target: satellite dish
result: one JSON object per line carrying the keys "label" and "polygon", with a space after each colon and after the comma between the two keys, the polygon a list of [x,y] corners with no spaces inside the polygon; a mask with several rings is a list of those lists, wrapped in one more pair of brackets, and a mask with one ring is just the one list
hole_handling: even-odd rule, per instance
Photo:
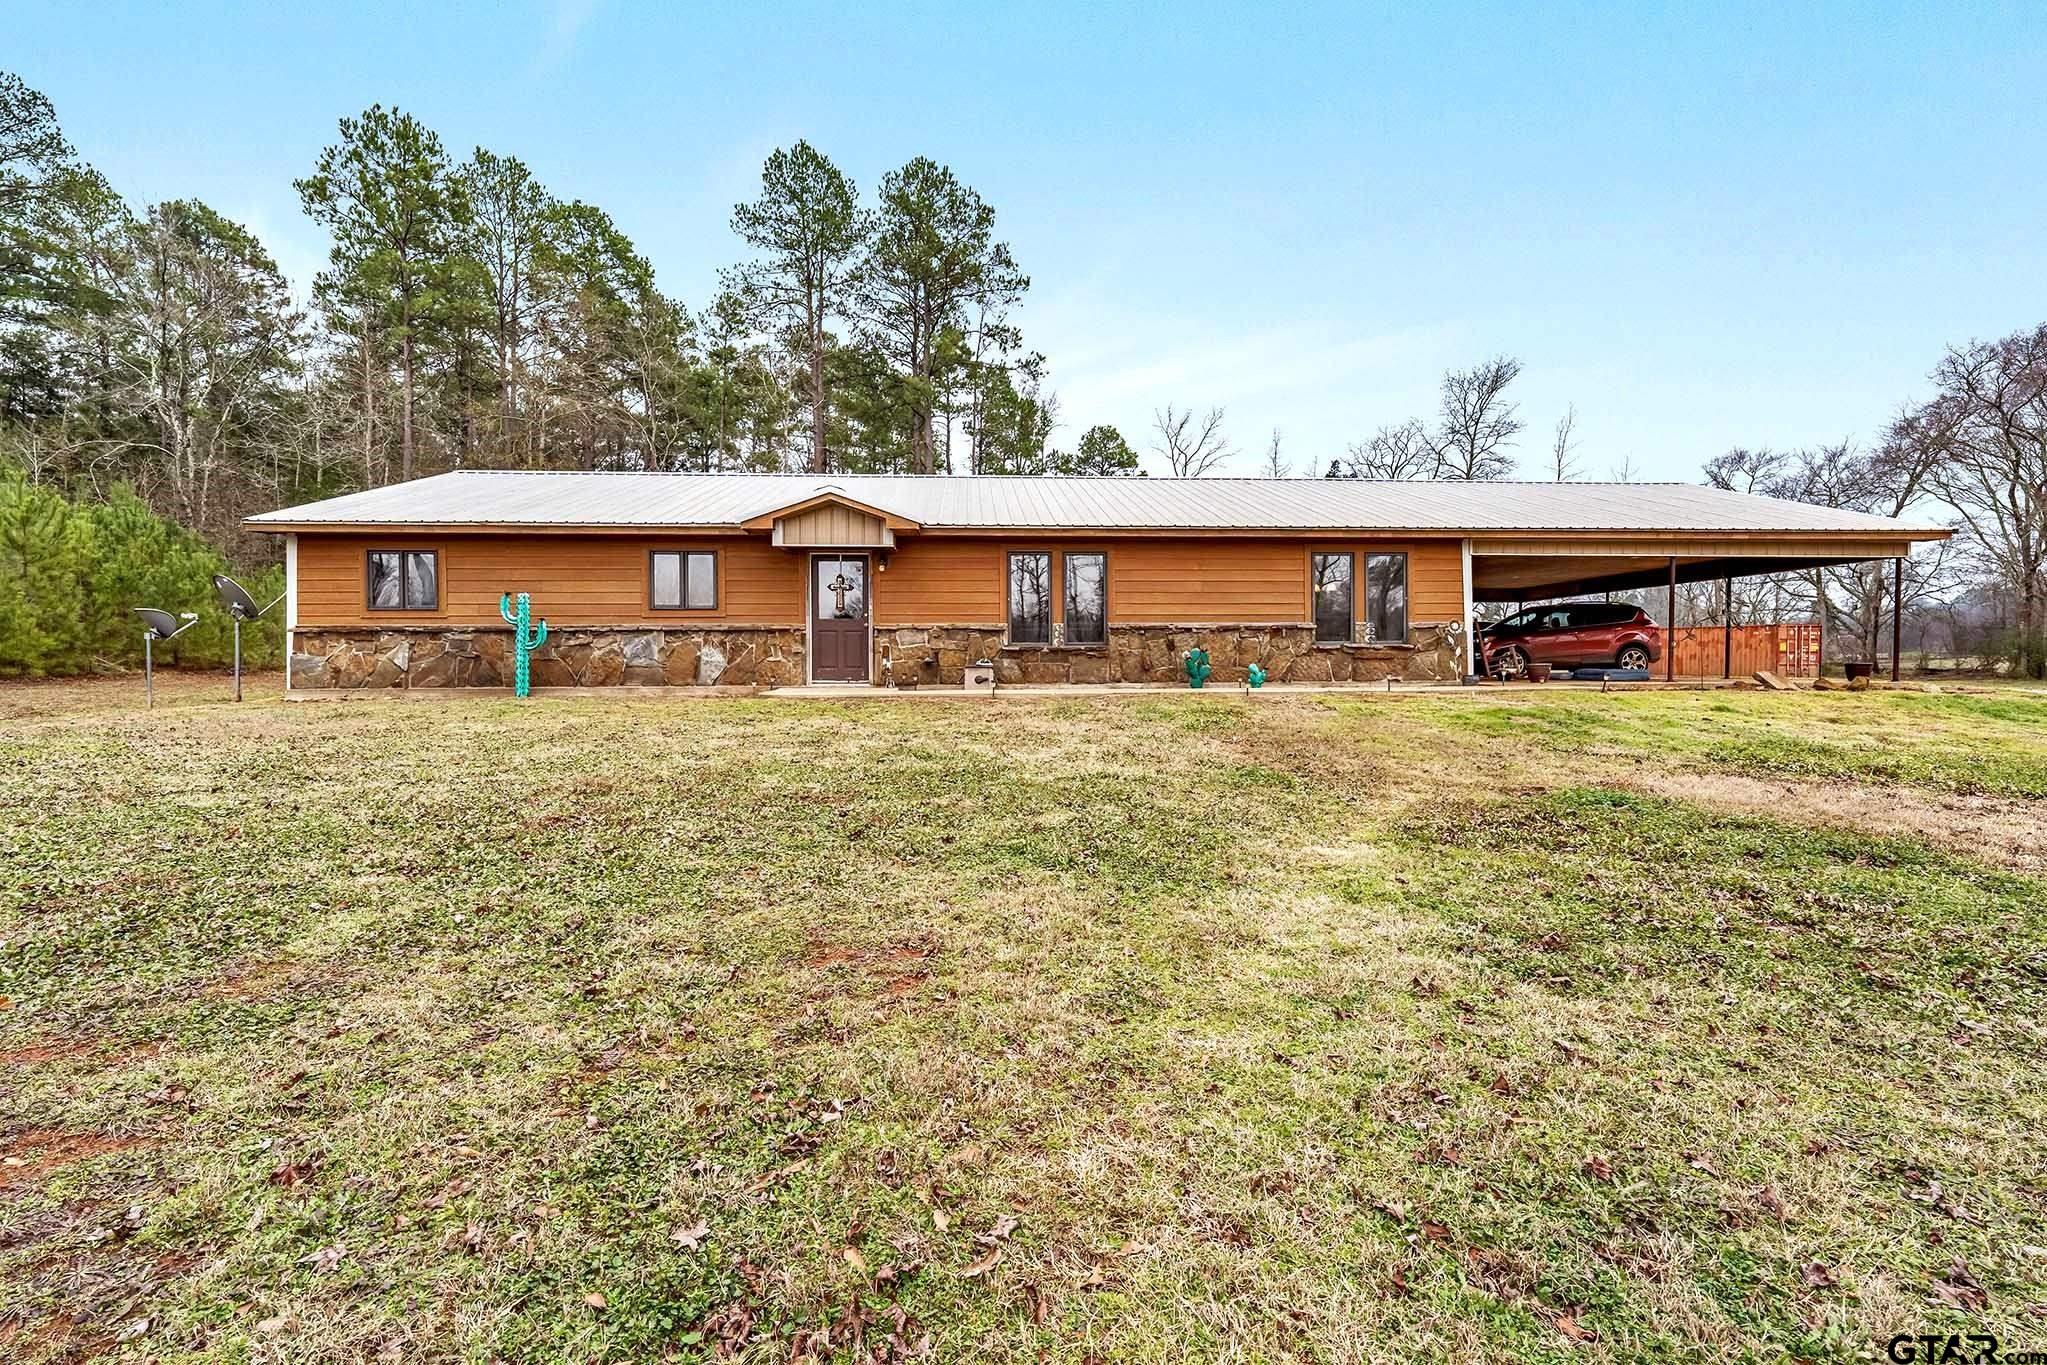
{"label": "satellite dish", "polygon": [[156,609],[139,607],[131,609],[144,620],[145,672],[145,687],[148,706],[153,707],[153,643],[159,640],[170,640],[197,623],[197,614],[188,612],[174,618],[171,613]]}
{"label": "satellite dish", "polygon": [[249,593],[232,578],[224,574],[213,575],[214,586],[224,608],[235,618],[244,620],[253,619],[261,615],[263,609],[258,607]]}
{"label": "satellite dish", "polygon": [[151,608],[134,608],[135,613],[143,619],[146,629],[156,639],[168,639],[177,633],[179,628],[176,619],[168,612]]}
{"label": "satellite dish", "polygon": [[283,592],[270,603],[259,607],[249,593],[232,578],[224,574],[215,574],[212,579],[223,607],[229,612],[234,624],[234,701],[242,701],[241,676],[241,625],[243,621],[257,619],[284,598]]}

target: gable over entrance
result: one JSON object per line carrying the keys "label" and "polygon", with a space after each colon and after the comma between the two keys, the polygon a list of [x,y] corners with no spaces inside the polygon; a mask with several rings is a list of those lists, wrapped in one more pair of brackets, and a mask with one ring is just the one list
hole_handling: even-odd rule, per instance
{"label": "gable over entrance", "polygon": [[773,545],[790,548],[857,548],[894,549],[897,532],[921,529],[916,522],[853,499],[828,486],[812,496],[745,520],[741,525],[748,531],[770,530]]}

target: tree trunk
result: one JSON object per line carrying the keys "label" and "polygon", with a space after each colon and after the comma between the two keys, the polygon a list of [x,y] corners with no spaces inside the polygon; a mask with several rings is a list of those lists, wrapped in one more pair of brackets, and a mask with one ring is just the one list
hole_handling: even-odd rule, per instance
{"label": "tree trunk", "polygon": [[812,448],[810,462],[810,472],[821,474],[829,471],[827,444],[827,414],[824,367],[825,359],[820,319],[813,332],[811,340],[810,374],[813,415],[812,420]]}
{"label": "tree trunk", "polygon": [[366,311],[363,320],[362,349],[363,421],[363,438],[362,461],[365,486],[374,486],[374,397],[372,362],[372,347]]}
{"label": "tree trunk", "polygon": [[401,359],[403,382],[401,426],[401,481],[410,481],[414,474],[414,344],[408,307],[404,317],[404,329],[401,341]]}

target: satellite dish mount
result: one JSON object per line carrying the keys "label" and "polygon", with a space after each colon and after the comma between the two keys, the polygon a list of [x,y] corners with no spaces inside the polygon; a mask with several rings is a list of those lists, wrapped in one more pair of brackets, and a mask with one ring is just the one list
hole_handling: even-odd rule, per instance
{"label": "satellite dish mount", "polygon": [[258,619],[284,598],[282,593],[268,604],[258,607],[253,598],[240,584],[226,574],[213,575],[214,586],[223,606],[228,612],[233,622],[234,638],[234,676],[233,701],[242,701],[241,676],[241,628],[244,621]]}
{"label": "satellite dish mount", "polygon": [[155,608],[133,608],[144,624],[146,706],[153,710],[153,645],[155,641],[173,639],[198,621],[197,613],[185,612],[174,618],[170,613]]}

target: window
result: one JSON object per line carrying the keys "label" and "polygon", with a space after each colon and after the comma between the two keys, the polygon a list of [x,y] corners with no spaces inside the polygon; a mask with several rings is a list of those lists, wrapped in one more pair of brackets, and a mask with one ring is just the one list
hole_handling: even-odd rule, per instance
{"label": "window", "polygon": [[1051,602],[1051,555],[1046,552],[1014,552],[1008,558],[1008,597],[1009,641],[1016,644],[1050,644]]}
{"label": "window", "polygon": [[1346,553],[1316,553],[1311,556],[1311,590],[1316,643],[1349,643],[1353,637],[1353,557]]}
{"label": "window", "polygon": [[1383,643],[1404,643],[1407,638],[1407,555],[1396,554],[1367,554],[1366,559],[1367,595],[1365,621],[1368,641]]}
{"label": "window", "polygon": [[1098,645],[1106,643],[1106,556],[1101,552],[1066,553],[1063,557],[1065,579],[1064,620],[1065,643],[1079,645]]}
{"label": "window", "polygon": [[717,607],[716,552],[656,552],[651,553],[651,607],[660,610],[711,610]]}
{"label": "window", "polygon": [[436,551],[393,551],[369,551],[367,558],[367,603],[370,610],[400,610],[429,611],[438,609],[438,567]]}

